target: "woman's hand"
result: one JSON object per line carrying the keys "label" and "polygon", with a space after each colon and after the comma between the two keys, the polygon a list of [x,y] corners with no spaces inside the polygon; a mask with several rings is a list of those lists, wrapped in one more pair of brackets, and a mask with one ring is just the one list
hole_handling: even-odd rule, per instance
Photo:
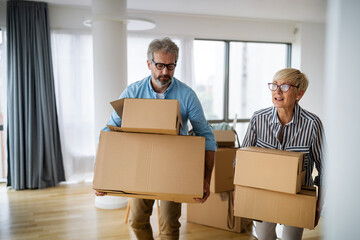
{"label": "woman's hand", "polygon": [[320,218],[322,207],[323,202],[322,201],[322,196],[321,187],[318,187],[318,197],[316,205],[316,209],[315,222],[315,227],[317,226]]}
{"label": "woman's hand", "polygon": [[96,196],[103,196],[107,195],[107,193],[95,190],[94,192]]}

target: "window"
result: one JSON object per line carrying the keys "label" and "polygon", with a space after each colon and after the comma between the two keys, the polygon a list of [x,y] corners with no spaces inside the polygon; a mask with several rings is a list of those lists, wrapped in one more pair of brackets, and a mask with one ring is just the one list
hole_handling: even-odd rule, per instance
{"label": "window", "polygon": [[4,180],[7,176],[6,149],[6,126],[6,90],[6,67],[5,65],[6,61],[5,56],[6,58],[5,51],[6,50],[5,43],[5,31],[3,31],[4,30],[0,28],[0,181]]}
{"label": "window", "polygon": [[250,118],[255,111],[272,105],[271,96],[266,83],[271,82],[275,72],[290,65],[291,44],[287,43],[269,43],[217,40],[194,40],[194,68],[195,78],[193,86],[198,95],[204,109],[205,115],[210,123],[222,123],[220,122],[232,123],[236,117],[238,123],[236,129],[241,140],[243,138]]}
{"label": "window", "polygon": [[224,94],[225,52],[225,43],[221,41],[194,41],[194,60],[195,66],[194,70],[195,78],[195,83],[193,87],[198,96],[201,101],[205,115],[208,120],[222,120],[224,111]]}

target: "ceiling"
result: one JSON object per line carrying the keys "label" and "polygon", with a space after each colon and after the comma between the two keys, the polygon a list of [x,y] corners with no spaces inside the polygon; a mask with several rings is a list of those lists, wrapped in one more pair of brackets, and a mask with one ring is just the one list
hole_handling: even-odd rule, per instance
{"label": "ceiling", "polygon": [[[166,1],[162,0],[127,0],[127,5],[128,11],[140,11],[164,13],[189,14],[197,14],[201,15],[257,19],[302,22],[306,22],[325,23],[326,19],[326,12],[327,0],[170,0]],[[38,1],[44,1],[56,5],[65,5],[91,7],[91,0],[35,0]]]}

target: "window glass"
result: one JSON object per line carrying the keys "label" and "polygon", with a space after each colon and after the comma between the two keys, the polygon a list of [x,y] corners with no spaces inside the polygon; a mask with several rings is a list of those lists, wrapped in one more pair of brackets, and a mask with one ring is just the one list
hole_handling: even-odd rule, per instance
{"label": "window glass", "polygon": [[229,83],[229,119],[233,119],[236,113],[238,119],[250,118],[254,111],[271,106],[271,94],[267,86],[267,82],[272,82],[273,75],[279,70],[286,67],[287,61],[287,44],[258,43],[232,42],[230,44]]}
{"label": "window glass", "polygon": [[195,78],[192,86],[199,98],[201,102],[205,115],[208,120],[216,120],[223,119],[224,113],[224,99],[225,69],[225,45],[223,41],[218,41],[196,40],[194,43],[194,72]]}

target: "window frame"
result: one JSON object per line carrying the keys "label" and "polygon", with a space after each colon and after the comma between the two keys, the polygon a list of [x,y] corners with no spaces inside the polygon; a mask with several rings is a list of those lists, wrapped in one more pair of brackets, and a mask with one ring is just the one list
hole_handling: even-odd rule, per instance
{"label": "window frame", "polygon": [[[233,123],[235,119],[229,118],[229,95],[230,75],[230,43],[232,42],[251,43],[257,43],[280,44],[285,44],[286,46],[286,67],[290,67],[291,65],[292,47],[292,43],[288,42],[279,42],[259,41],[255,41],[233,40],[217,39],[199,38],[194,38],[194,41],[217,41],[224,42],[225,46],[224,67],[225,71],[224,72],[224,104],[223,119],[217,120],[208,120],[208,122],[212,124],[215,123]],[[240,118],[235,122],[240,123],[245,123],[250,121],[250,118]]]}

